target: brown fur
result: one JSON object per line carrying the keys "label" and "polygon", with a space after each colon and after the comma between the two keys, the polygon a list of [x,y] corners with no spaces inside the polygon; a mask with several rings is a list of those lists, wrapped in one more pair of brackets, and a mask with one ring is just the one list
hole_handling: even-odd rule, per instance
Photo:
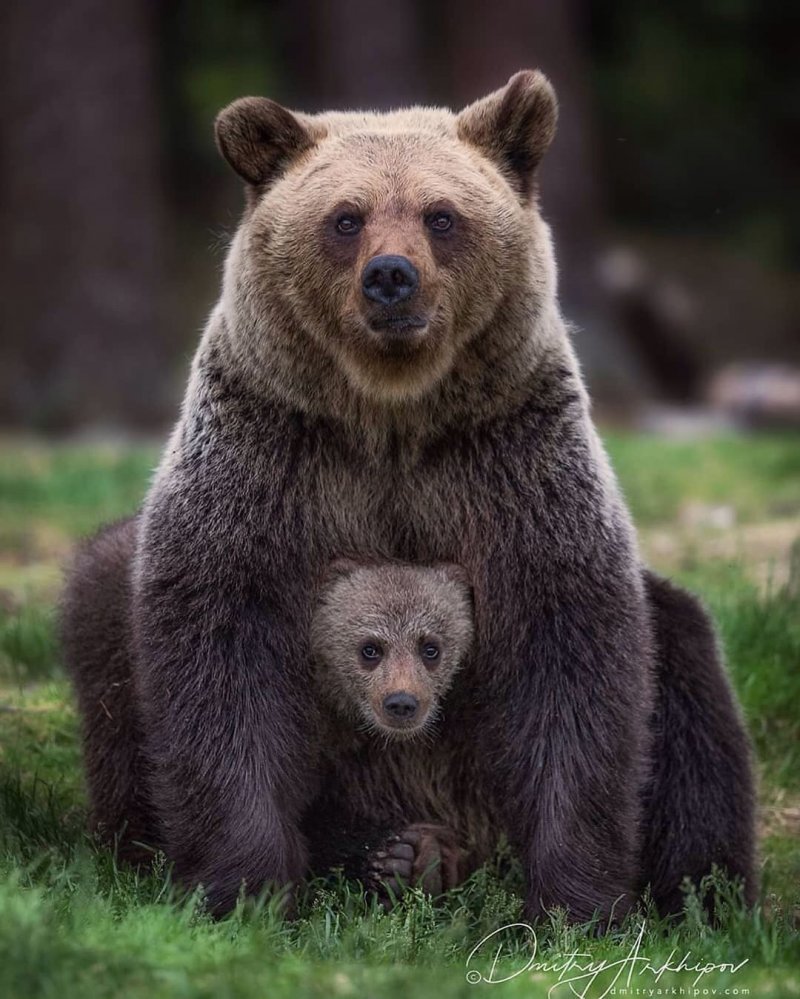
{"label": "brown fur", "polygon": [[64,630],[64,656],[72,670],[81,718],[90,805],[90,827],[100,838],[117,845],[121,858],[133,862],[150,860],[158,841],[157,828],[149,796],[145,762],[142,755],[142,732],[132,693],[133,674],[130,638],[130,574],[135,548],[135,522],[130,520],[109,526],[79,550],[74,559],[62,612],[70,627]]}
{"label": "brown fur", "polygon": [[[562,904],[573,919],[624,912],[643,882],[654,881],[662,909],[674,908],[679,873],[698,877],[718,858],[754,892],[752,782],[745,734],[730,696],[712,704],[713,692],[728,689],[706,617],[685,595],[668,601],[641,565],[630,520],[590,418],[587,398],[557,303],[551,237],[536,205],[534,168],[552,136],[556,111],[551,89],[539,74],[527,73],[460,113],[420,108],[386,114],[295,115],[261,100],[231,106],[218,119],[219,145],[248,184],[248,206],[228,255],[221,296],[198,350],[183,410],[139,519],[132,570],[124,559],[114,570],[131,583],[110,624],[93,628],[94,604],[105,605],[106,554],[97,542],[70,583],[65,628],[70,666],[81,690],[101,689],[109,651],[132,670],[132,713],[142,737],[103,728],[89,750],[90,776],[102,754],[113,773],[128,774],[132,754],[146,759],[150,817],[181,879],[205,884],[217,912],[229,908],[241,887],[296,881],[315,869],[337,830],[369,851],[416,822],[447,826],[480,858],[504,831],[521,856],[529,916]],[[475,588],[475,638],[430,745],[390,742],[377,753],[351,729],[327,725],[311,668],[309,638],[315,581],[328,563],[345,552],[361,559],[463,564]],[[425,323],[402,342],[375,331],[376,308],[360,291],[361,268],[376,253],[407,255],[421,276],[417,294],[403,305]],[[702,729],[737,751],[724,770],[688,758],[689,734]],[[445,204],[454,222],[445,235],[433,231],[428,219]],[[669,835],[642,837],[667,802]],[[361,219],[353,235],[343,236],[335,224],[343,211]],[[676,719],[677,743],[653,729],[653,719]],[[96,717],[91,696],[81,701],[90,740]],[[137,814],[134,798],[108,815]],[[697,800],[708,804],[687,822]]]}

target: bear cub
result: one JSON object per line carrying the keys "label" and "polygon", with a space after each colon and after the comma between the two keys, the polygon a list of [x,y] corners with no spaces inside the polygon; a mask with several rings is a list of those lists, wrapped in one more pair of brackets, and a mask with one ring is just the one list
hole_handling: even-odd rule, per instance
{"label": "bear cub", "polygon": [[[474,641],[472,589],[465,570],[456,565],[444,564],[431,567],[392,563],[368,564],[340,558],[326,571],[311,622],[311,650],[320,692],[335,714],[365,732],[382,736],[385,741],[402,741],[433,732],[443,699]],[[387,907],[409,886],[417,886],[436,896],[462,879],[463,854],[453,829],[434,823],[412,823],[371,854],[365,880]]]}

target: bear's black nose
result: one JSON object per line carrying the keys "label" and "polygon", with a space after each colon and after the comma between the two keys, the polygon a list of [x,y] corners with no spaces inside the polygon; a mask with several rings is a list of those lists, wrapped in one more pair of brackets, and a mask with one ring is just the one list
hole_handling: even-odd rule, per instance
{"label": "bear's black nose", "polygon": [[396,255],[379,255],[371,259],[366,265],[362,274],[362,289],[365,296],[371,300],[385,306],[393,305],[409,299],[419,286],[419,276],[416,269],[408,258]]}
{"label": "bear's black nose", "polygon": [[398,720],[410,720],[416,714],[419,704],[417,698],[410,694],[405,692],[398,692],[388,695],[384,700],[383,707],[386,714]]}

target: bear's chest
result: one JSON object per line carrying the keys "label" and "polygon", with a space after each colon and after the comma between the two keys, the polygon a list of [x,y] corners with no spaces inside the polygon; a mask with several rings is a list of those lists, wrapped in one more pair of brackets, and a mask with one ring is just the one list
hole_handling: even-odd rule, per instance
{"label": "bear's chest", "polygon": [[473,547],[474,540],[496,527],[489,477],[484,472],[492,463],[465,462],[448,453],[421,457],[414,461],[388,456],[382,461],[370,458],[344,460],[331,450],[314,470],[312,496],[318,533],[316,546],[335,555],[371,555],[423,563],[441,560],[463,561],[466,549]]}

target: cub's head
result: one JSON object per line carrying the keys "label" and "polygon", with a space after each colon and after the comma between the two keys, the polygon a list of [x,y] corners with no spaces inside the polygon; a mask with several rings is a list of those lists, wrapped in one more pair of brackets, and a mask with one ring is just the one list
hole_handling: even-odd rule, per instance
{"label": "cub's head", "polygon": [[556,102],[551,86],[541,73],[523,70],[504,87],[455,114],[444,109],[416,108],[383,114],[359,113],[297,114],[265,98],[241,98],[220,113],[215,127],[221,153],[248,186],[248,208],[230,255],[224,300],[230,323],[248,331],[248,348],[254,353],[273,336],[291,337],[298,370],[307,364],[313,347],[323,351],[356,391],[380,402],[422,397],[452,369],[468,344],[480,337],[498,314],[521,313],[534,323],[536,310],[555,293],[549,234],[536,209],[535,171],[556,130]]}
{"label": "cub's head", "polygon": [[312,620],[311,645],[322,695],[353,723],[392,737],[407,737],[422,733],[436,716],[441,699],[470,648],[474,636],[471,590],[462,568],[455,566],[420,567],[394,564],[371,566],[342,561],[333,564],[327,573]]}

